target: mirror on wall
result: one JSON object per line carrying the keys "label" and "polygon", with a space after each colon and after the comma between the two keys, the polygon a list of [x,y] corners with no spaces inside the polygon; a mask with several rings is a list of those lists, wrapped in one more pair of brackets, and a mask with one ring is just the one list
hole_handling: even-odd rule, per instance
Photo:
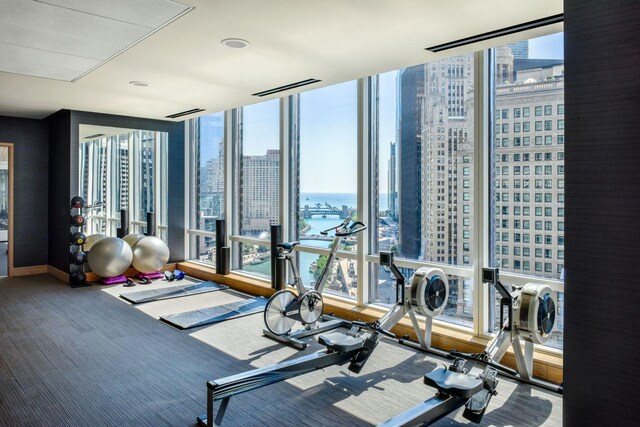
{"label": "mirror on wall", "polygon": [[99,233],[115,237],[121,224],[121,210],[128,210],[128,229],[130,233],[145,233],[147,229],[147,214],[151,212],[155,214],[155,235],[167,242],[167,231],[168,189],[167,182],[168,160],[168,133],[148,130],[119,128],[89,125],[79,125],[79,195],[83,197],[92,208],[88,209],[86,221],[86,235]]}
{"label": "mirror on wall", "polygon": [[4,146],[0,148],[0,277],[8,276],[8,254],[9,232],[9,148]]}

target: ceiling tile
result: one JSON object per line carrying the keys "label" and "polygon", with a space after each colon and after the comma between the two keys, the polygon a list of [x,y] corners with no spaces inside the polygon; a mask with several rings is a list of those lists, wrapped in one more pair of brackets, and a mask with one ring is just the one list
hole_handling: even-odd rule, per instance
{"label": "ceiling tile", "polygon": [[190,7],[173,1],[165,0],[111,0],[107,1],[101,0],[34,0],[37,2],[45,3],[90,14],[152,28],[158,28],[180,14],[190,9]]}

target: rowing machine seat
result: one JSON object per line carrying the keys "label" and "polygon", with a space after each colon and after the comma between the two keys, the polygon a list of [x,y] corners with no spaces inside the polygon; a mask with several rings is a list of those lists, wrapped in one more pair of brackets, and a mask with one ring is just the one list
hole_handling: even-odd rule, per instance
{"label": "rowing machine seat", "polygon": [[360,337],[356,337],[337,331],[327,334],[323,334],[318,337],[318,343],[325,346],[329,349],[341,353],[346,353],[357,350],[362,348],[365,340]]}
{"label": "rowing machine seat", "polygon": [[455,372],[449,370],[445,368],[438,368],[424,375],[424,382],[428,385],[437,388],[439,392],[463,399],[467,399],[474,395],[483,389],[483,384],[482,380],[467,374]]}

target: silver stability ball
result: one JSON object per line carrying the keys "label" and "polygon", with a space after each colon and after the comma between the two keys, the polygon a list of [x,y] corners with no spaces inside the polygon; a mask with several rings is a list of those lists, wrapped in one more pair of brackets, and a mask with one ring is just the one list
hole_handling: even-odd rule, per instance
{"label": "silver stability ball", "polygon": [[94,244],[99,241],[109,236],[102,234],[92,234],[87,237],[84,246],[84,251],[90,251]]}
{"label": "silver stability ball", "polygon": [[128,269],[132,262],[133,254],[130,246],[121,239],[114,237],[105,237],[94,244],[88,256],[88,262],[91,270],[99,276],[104,277],[114,277],[122,275]]}
{"label": "silver stability ball", "polygon": [[132,233],[127,235],[122,239],[132,248],[143,238],[146,236],[143,234],[136,233]]}
{"label": "silver stability ball", "polygon": [[133,259],[132,264],[135,269],[142,273],[150,273],[159,271],[166,265],[170,255],[168,246],[159,238],[152,236],[147,236],[138,241],[138,242],[133,249]]}

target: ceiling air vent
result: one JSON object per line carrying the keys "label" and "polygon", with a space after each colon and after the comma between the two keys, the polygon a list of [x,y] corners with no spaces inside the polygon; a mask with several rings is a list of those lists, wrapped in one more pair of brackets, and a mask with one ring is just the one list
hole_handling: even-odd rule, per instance
{"label": "ceiling air vent", "polygon": [[253,96],[257,96],[262,97],[273,94],[300,87],[316,83],[322,81],[320,80],[311,78],[297,82],[274,88],[252,94]]}
{"label": "ceiling air vent", "polygon": [[561,22],[563,21],[563,14],[559,14],[539,19],[492,31],[468,37],[454,41],[426,48],[426,50],[433,52],[438,52],[466,45],[478,42],[519,32],[536,28]]}
{"label": "ceiling air vent", "polygon": [[165,116],[166,118],[170,118],[174,119],[180,117],[205,111],[204,109],[200,108],[195,108],[193,109],[184,111]]}
{"label": "ceiling air vent", "polygon": [[100,137],[107,135],[103,133],[97,133],[99,134],[90,135],[83,138],[86,139],[96,139]]}

